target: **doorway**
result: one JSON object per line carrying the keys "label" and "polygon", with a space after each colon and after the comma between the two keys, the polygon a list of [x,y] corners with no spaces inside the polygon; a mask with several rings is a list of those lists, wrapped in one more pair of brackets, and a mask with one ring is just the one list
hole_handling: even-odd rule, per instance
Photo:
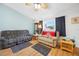
{"label": "doorway", "polygon": [[62,36],[66,36],[66,32],[65,21],[65,16],[60,16],[62,17],[57,17],[56,20],[56,31],[58,31],[61,37]]}

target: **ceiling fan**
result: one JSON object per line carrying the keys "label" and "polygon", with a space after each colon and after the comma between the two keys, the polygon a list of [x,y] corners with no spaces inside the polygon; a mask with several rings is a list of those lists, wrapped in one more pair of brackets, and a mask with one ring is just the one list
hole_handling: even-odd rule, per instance
{"label": "ceiling fan", "polygon": [[43,9],[47,9],[48,8],[48,4],[46,3],[25,3],[26,6],[30,6],[34,7],[35,10]]}

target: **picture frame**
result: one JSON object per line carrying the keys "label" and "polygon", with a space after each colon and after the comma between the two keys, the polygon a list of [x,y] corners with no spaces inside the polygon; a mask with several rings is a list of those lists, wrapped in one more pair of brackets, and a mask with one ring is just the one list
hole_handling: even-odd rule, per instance
{"label": "picture frame", "polygon": [[74,17],[71,19],[71,23],[74,24],[79,24],[79,17]]}

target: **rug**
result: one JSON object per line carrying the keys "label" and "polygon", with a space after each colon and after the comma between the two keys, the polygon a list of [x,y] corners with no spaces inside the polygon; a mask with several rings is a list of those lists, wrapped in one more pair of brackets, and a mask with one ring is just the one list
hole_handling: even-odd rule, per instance
{"label": "rug", "polygon": [[29,42],[25,42],[27,43],[24,43],[11,47],[13,53],[19,52],[19,51],[32,45],[33,44]]}
{"label": "rug", "polygon": [[52,48],[49,48],[46,46],[38,43],[33,46],[31,47],[34,49],[45,56],[47,56],[51,49]]}

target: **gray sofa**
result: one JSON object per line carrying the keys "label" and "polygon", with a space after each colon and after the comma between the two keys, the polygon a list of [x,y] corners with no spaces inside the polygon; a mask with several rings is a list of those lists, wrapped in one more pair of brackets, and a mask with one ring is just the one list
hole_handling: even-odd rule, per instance
{"label": "gray sofa", "polygon": [[3,31],[1,32],[0,43],[0,49],[6,48],[20,44],[26,42],[30,41],[32,39],[32,35],[30,34],[28,30],[6,30],[8,31]]}

